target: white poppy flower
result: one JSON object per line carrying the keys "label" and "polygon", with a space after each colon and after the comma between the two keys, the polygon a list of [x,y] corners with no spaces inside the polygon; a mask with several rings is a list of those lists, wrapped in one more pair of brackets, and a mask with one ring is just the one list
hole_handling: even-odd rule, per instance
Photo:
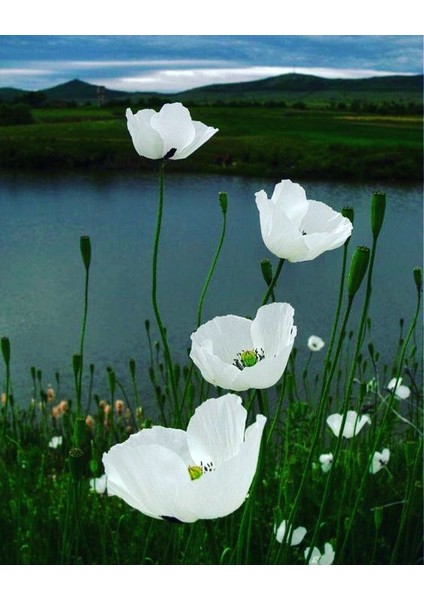
{"label": "white poppy flower", "polygon": [[[324,550],[324,554],[321,554],[318,548],[314,547],[311,556],[309,560],[309,565],[331,565],[334,561],[335,553],[331,544],[329,543],[325,543]],[[306,560],[309,553],[310,549],[311,548],[307,548],[304,554]]]}
{"label": "white poppy flower", "polygon": [[402,378],[392,378],[388,384],[387,387],[390,391],[394,390],[394,394],[398,399],[405,400],[410,397],[410,389],[406,386],[402,384]]}
{"label": "white poppy flower", "polygon": [[307,344],[309,349],[314,352],[319,351],[325,346],[325,342],[318,336],[313,335],[308,338],[308,340]]}
{"label": "white poppy flower", "polygon": [[322,202],[307,199],[305,191],[300,185],[289,180],[284,180],[275,186],[272,196],[269,200],[266,193],[263,189],[255,194],[256,202],[260,216],[260,224],[263,240],[267,248],[278,257],[293,262],[312,260],[324,252],[342,246],[352,232],[352,225],[351,221]]}
{"label": "white poppy flower", "polygon": [[319,456],[319,460],[321,464],[321,468],[324,473],[328,472],[331,469],[333,461],[333,455],[332,453],[328,453],[326,454],[322,454]]}
{"label": "white poppy flower", "polygon": [[232,315],[217,317],[200,326],[198,330],[191,335],[192,345],[190,357],[200,370],[204,379],[215,386],[236,391],[242,391],[250,388],[263,389],[273,386],[281,377],[287,364],[297,331],[293,323],[294,309],[288,303],[273,303],[259,308],[254,320]]}
{"label": "white poppy flower", "polygon": [[[307,532],[306,528],[300,526],[294,530],[289,532],[287,537],[286,542],[293,546],[300,544],[305,536]],[[283,540],[285,535],[286,529],[286,522],[284,519],[276,531],[276,539],[280,544]]]}
{"label": "white poppy flower", "polygon": [[[342,434],[342,437],[347,438],[351,438],[358,434],[365,424],[371,424],[370,416],[365,414],[360,416],[356,411],[348,410]],[[336,436],[339,437],[343,416],[343,415],[337,413],[329,416],[326,422]]]}
{"label": "white poppy flower", "polygon": [[150,159],[159,159],[168,158],[174,160],[186,158],[212,137],[219,130],[208,126],[200,122],[192,120],[189,110],[180,103],[171,103],[163,106],[158,113],[152,109],[143,109],[134,114],[129,107],[126,112],[127,125],[135,148],[138,154]]}
{"label": "white poppy flower", "polygon": [[377,451],[374,454],[371,466],[370,467],[370,473],[375,474],[381,469],[388,464],[390,457],[390,450],[386,448],[387,449],[383,449],[381,453]]}
{"label": "white poppy flower", "polygon": [[48,446],[50,448],[51,448],[55,449],[61,446],[63,442],[62,436],[55,436],[49,441]]}
{"label": "white poppy flower", "polygon": [[187,431],[157,426],[133,434],[123,443],[114,446],[102,457],[108,479],[107,486],[109,495],[117,495],[130,505],[146,515],[154,518],[193,522],[199,519],[212,519],[229,515],[240,507],[246,498],[256,470],[262,434],[266,419],[263,415],[257,415],[256,421],[245,430],[247,411],[242,405],[241,398],[233,394],[227,394],[221,397],[209,399],[197,408],[188,425]]}
{"label": "white poppy flower", "polygon": [[91,479],[89,483],[91,492],[92,491],[94,491],[100,494],[104,494],[107,490],[107,477],[105,473],[98,478],[95,478]]}

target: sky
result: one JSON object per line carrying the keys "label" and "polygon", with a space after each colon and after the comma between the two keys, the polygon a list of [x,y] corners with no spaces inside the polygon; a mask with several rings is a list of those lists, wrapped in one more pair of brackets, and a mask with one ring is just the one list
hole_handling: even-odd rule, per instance
{"label": "sky", "polygon": [[37,90],[49,88],[75,78],[111,89],[126,91],[177,92],[210,84],[249,81],[291,72],[310,74],[325,77],[346,77],[351,78],[398,74],[408,75],[423,73],[423,37],[418,35],[172,35],[10,35],[0,35],[0,87],[12,87],[27,90]]}

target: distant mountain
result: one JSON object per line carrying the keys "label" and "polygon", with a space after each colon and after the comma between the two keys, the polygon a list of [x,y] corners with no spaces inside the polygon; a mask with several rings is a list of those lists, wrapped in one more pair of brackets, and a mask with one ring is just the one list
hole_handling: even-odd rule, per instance
{"label": "distant mountain", "polygon": [[[59,85],[39,91],[47,97],[48,101],[63,102],[92,103],[122,100],[128,98],[137,99],[155,96],[172,101],[198,102],[203,103],[242,101],[301,101],[314,104],[342,101],[350,102],[358,98],[373,101],[398,101],[422,103],[423,83],[423,75],[407,76],[386,76],[357,79],[333,79],[293,73],[274,77],[241,83],[217,84],[196,88],[173,94],[161,94],[153,92],[132,92],[112,90],[75,79]],[[30,92],[13,88],[0,88],[0,101],[11,101],[24,97]]]}
{"label": "distant mountain", "polygon": [[212,98],[250,100],[281,100],[288,99],[321,100],[354,98],[359,95],[364,96],[393,99],[413,97],[418,101],[422,101],[423,85],[423,76],[386,76],[356,79],[331,79],[314,76],[292,73],[264,79],[239,83],[209,85],[178,94],[180,100],[204,100]]}

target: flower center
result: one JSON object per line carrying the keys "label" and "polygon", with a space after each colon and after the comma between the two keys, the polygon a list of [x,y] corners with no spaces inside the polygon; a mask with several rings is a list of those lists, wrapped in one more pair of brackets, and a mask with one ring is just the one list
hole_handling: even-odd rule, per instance
{"label": "flower center", "polygon": [[250,367],[254,366],[258,362],[265,358],[264,350],[262,348],[259,350],[256,349],[252,350],[244,350],[236,355],[238,356],[233,360],[233,365],[242,370],[246,367]]}

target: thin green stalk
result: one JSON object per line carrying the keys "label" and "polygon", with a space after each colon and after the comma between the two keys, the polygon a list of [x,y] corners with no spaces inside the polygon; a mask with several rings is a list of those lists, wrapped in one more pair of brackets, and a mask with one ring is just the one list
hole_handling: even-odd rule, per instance
{"label": "thin green stalk", "polygon": [[[326,373],[330,365],[331,357],[336,336],[337,329],[339,321],[341,308],[342,304],[345,280],[347,259],[348,246],[348,242],[350,238],[348,238],[348,241],[344,244],[343,251],[342,269],[339,286],[339,291],[337,304],[333,322],[332,330],[329,344],[327,349],[326,356],[324,361],[325,367],[325,373]],[[325,375],[324,373],[323,381],[323,385],[325,381]]]}
{"label": "thin green stalk", "polygon": [[[202,310],[205,297],[209,284],[215,270],[217,262],[219,258],[225,237],[226,232],[227,214],[227,201],[224,205],[221,203],[222,212],[223,216],[222,227],[221,233],[218,245],[213,260],[202,289],[199,301],[197,312],[197,327],[199,327],[201,323]],[[222,196],[220,193],[220,203]]]}
{"label": "thin green stalk", "polygon": [[177,391],[174,376],[174,371],[168,342],[165,328],[162,321],[157,299],[157,277],[158,255],[162,221],[164,198],[164,160],[159,160],[159,190],[156,229],[155,228],[152,265],[152,304],[156,320],[164,349],[164,355],[167,367],[170,384],[178,423],[181,424],[181,417]]}
{"label": "thin green stalk", "polygon": [[276,284],[280,274],[285,261],[285,259],[279,259],[279,263],[278,263],[276,271],[267,291],[263,298],[262,302],[262,306],[266,304],[268,300],[273,293],[274,288]]}

